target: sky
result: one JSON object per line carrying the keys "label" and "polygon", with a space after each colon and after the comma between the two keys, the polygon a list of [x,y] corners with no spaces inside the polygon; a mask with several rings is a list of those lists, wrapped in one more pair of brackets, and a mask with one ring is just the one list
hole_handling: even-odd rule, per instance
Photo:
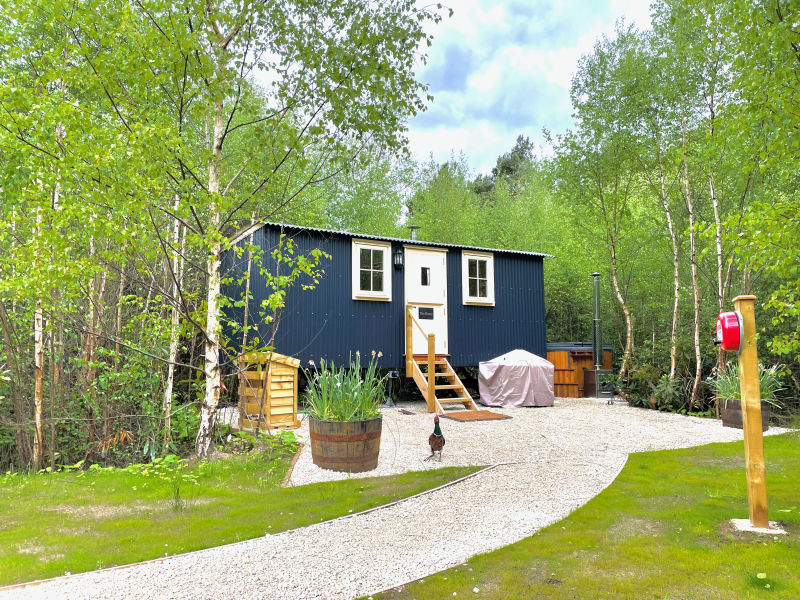
{"label": "sky", "polygon": [[429,27],[434,39],[426,64],[417,70],[418,80],[429,85],[429,93],[435,97],[426,110],[409,121],[409,148],[418,160],[427,160],[432,152],[438,164],[449,160],[451,153],[463,151],[476,171],[488,173],[495,164],[497,156],[509,151],[520,134],[530,137],[535,143],[545,145],[541,130],[545,127],[555,134],[563,132],[572,125],[569,91],[572,76],[582,55],[591,51],[596,39],[604,33],[611,35],[616,21],[623,17],[643,30],[650,27],[649,0],[460,0],[448,5],[454,9],[453,16]]}

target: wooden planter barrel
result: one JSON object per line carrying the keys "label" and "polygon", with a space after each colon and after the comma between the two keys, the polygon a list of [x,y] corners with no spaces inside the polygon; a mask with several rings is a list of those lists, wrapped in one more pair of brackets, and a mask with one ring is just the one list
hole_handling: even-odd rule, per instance
{"label": "wooden planter barrel", "polygon": [[314,464],[322,468],[337,471],[356,473],[369,471],[377,468],[382,426],[382,416],[362,421],[346,422],[320,421],[309,416],[309,422],[312,457]]}
{"label": "wooden planter barrel", "polygon": [[[724,400],[720,399],[719,404],[723,426],[732,428],[743,429],[743,425],[741,403],[739,400]],[[762,400],[761,402],[762,432],[766,432],[769,428],[770,404]]]}

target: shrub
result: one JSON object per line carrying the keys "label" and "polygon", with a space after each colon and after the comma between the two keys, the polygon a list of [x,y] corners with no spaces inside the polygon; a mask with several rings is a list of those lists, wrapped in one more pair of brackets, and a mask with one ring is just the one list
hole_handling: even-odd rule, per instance
{"label": "shrub", "polygon": [[[708,382],[716,393],[717,397],[726,400],[741,400],[740,381],[740,374],[738,365],[733,366],[730,364],[714,378],[710,378]],[[778,365],[766,368],[759,364],[759,379],[761,400],[779,408],[774,396],[783,389],[781,383],[782,367]]]}

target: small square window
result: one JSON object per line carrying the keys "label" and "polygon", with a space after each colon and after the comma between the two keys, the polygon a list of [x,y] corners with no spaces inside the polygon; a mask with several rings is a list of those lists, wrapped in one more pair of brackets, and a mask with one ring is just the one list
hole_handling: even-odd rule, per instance
{"label": "small square window", "polygon": [[364,291],[383,292],[383,249],[366,249],[362,248],[360,251],[360,290]]}
{"label": "small square window", "polygon": [[389,264],[388,255],[391,251],[391,245],[387,243],[353,240],[353,299],[376,300],[391,300],[391,276],[385,272],[385,265]]}
{"label": "small square window", "polygon": [[431,286],[430,279],[430,267],[421,267],[421,286]]}
{"label": "small square window", "polygon": [[463,300],[464,304],[476,304],[495,305],[494,288],[493,255],[486,253],[477,253],[473,254],[465,252],[462,256],[462,272]]}
{"label": "small square window", "polygon": [[487,298],[487,259],[469,259],[468,263],[469,265],[468,271],[469,283],[469,296],[476,298]]}

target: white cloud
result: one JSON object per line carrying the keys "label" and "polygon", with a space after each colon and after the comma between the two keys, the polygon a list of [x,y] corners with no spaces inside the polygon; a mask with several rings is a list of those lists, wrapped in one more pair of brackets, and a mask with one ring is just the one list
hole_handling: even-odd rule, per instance
{"label": "white cloud", "polygon": [[610,0],[606,2],[545,0],[538,2],[531,0],[466,0],[458,4],[453,18],[446,18],[431,31],[435,37],[428,64],[418,75],[421,81],[430,83],[434,101],[427,112],[411,121],[409,136],[411,150],[421,159],[427,159],[431,151],[438,162],[449,160],[452,151],[464,151],[477,171],[487,172],[493,167],[497,156],[510,150],[520,133],[542,144],[541,129],[546,126],[557,134],[570,125],[572,109],[569,96],[572,75],[581,56],[589,52],[600,35],[613,33],[615,22],[624,15],[627,22],[635,22],[639,28],[650,28],[649,3],[635,0]]}

